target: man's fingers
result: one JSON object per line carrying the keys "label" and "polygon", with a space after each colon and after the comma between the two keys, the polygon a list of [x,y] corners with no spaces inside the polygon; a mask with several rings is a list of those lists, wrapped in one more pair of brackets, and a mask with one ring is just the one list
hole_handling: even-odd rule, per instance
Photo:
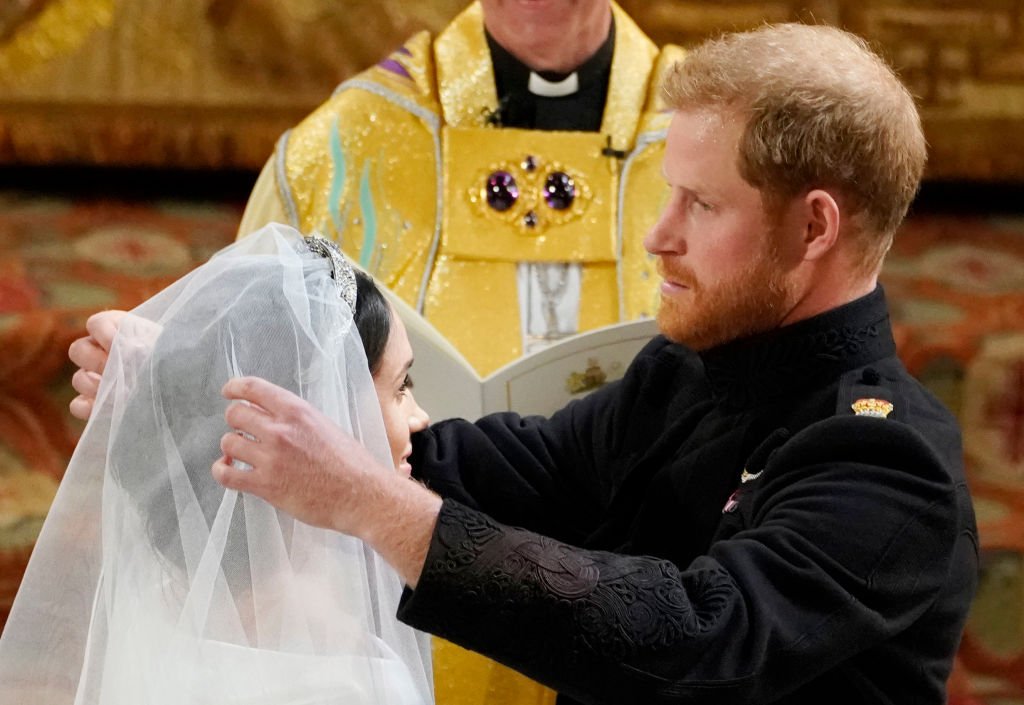
{"label": "man's fingers", "polygon": [[72,386],[80,394],[69,403],[69,409],[72,416],[84,420],[88,420],[92,412],[101,377],[95,373],[80,369],[72,376]]}
{"label": "man's fingers", "polygon": [[68,355],[72,363],[85,370],[99,374],[103,373],[108,356],[108,352],[104,349],[91,337],[84,337],[76,340],[69,347]]}
{"label": "man's fingers", "polygon": [[94,399],[81,396],[78,396],[71,401],[69,405],[70,413],[76,418],[83,420],[88,420],[92,412],[93,408]]}
{"label": "man's fingers", "polygon": [[232,458],[226,455],[214,462],[211,468],[211,473],[216,481],[228,489],[252,493],[255,479],[251,471],[238,469],[231,464]]}
{"label": "man's fingers", "polygon": [[126,315],[126,311],[114,310],[98,312],[89,317],[86,324],[87,330],[92,338],[102,349],[109,351],[122,319]]}
{"label": "man's fingers", "polygon": [[72,386],[82,397],[95,398],[98,392],[101,379],[100,375],[84,369],[79,369],[74,374],[72,378]]}
{"label": "man's fingers", "polygon": [[230,427],[242,431],[247,432],[257,437],[266,436],[266,430],[271,421],[270,415],[260,407],[240,400],[236,400],[228,406],[225,412],[225,419]]}
{"label": "man's fingers", "polygon": [[253,403],[264,409],[273,416],[278,416],[287,412],[290,406],[299,398],[291,392],[258,377],[241,377],[230,379],[222,389],[223,397],[234,400],[245,400]]}
{"label": "man's fingers", "polygon": [[223,454],[227,457],[244,462],[254,467],[258,466],[263,458],[264,454],[260,452],[259,441],[254,438],[249,438],[237,432],[229,432],[222,436],[220,447]]}

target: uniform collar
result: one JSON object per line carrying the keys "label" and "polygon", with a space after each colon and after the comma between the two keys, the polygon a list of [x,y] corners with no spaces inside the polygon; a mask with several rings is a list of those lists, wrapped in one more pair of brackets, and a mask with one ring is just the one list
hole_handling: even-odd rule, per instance
{"label": "uniform collar", "polygon": [[883,289],[879,286],[871,293],[844,305],[805,320],[751,337],[731,342],[700,353],[714,397],[730,406],[744,407],[782,397],[828,382],[847,372],[895,354],[896,350],[891,330],[887,304]]}

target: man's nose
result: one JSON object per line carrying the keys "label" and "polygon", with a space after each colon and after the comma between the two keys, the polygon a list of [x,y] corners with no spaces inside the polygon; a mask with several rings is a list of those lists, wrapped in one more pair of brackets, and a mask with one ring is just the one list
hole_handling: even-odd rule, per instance
{"label": "man's nose", "polygon": [[652,255],[681,254],[685,251],[685,242],[680,224],[672,220],[667,214],[663,213],[648,232],[643,241],[645,250]]}

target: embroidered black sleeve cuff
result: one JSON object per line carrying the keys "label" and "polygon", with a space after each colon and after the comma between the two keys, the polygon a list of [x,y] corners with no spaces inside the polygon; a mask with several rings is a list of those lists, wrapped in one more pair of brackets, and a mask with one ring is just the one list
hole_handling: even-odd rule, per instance
{"label": "embroidered black sleeve cuff", "polygon": [[704,638],[721,629],[741,627],[745,618],[734,582],[720,566],[688,572],[686,582],[672,563],[654,558],[626,556],[574,548],[531,532],[499,525],[482,513],[449,500],[444,502],[417,590],[405,593],[398,617],[416,628],[438,635],[500,661],[564,693],[583,700],[642,702],[671,696],[675,681],[702,652]]}

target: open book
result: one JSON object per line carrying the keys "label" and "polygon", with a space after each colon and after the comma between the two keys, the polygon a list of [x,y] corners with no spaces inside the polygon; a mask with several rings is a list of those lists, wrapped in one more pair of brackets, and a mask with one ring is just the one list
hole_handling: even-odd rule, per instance
{"label": "open book", "polygon": [[522,415],[535,414],[550,415],[570,401],[621,377],[637,352],[658,333],[656,322],[650,319],[608,326],[569,337],[541,350],[518,359],[482,378],[450,342],[411,307],[382,286],[382,290],[395,307],[406,326],[415,359],[413,371],[416,400],[435,421],[455,417],[473,420],[485,414],[500,411],[514,411]]}

